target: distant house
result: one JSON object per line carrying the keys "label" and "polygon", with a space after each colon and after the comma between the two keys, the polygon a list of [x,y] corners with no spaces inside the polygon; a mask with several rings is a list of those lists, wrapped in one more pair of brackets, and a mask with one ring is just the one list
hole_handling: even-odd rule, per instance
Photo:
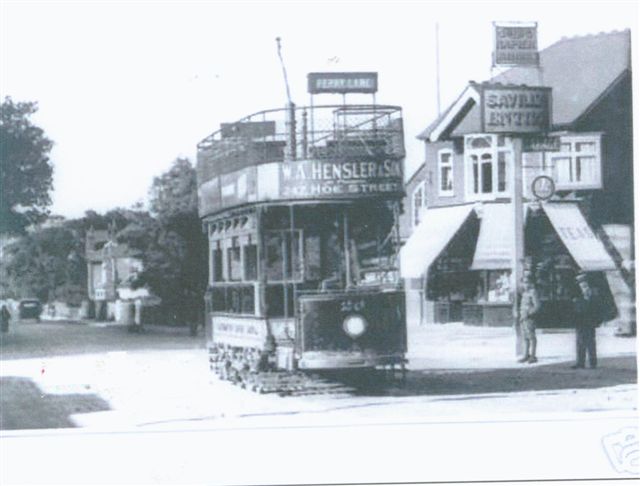
{"label": "distant house", "polygon": [[[625,31],[563,39],[540,52],[540,68],[511,68],[485,83],[470,83],[460,96],[417,137],[425,143],[425,161],[407,182],[403,230],[406,241],[401,254],[402,273],[406,280],[409,317],[424,323],[459,321],[479,325],[512,324],[510,287],[513,228],[510,209],[514,146],[509,136],[481,132],[480,91],[486,87],[546,86],[552,88],[551,135],[559,138],[559,151],[530,151],[523,154],[523,191],[525,203],[525,255],[536,274],[550,325],[569,325],[568,304],[577,271],[605,272],[625,321],[635,323],[632,243],[634,214],[633,202],[632,101],[630,31]],[[542,174],[553,179],[556,191],[552,199],[543,204],[537,203],[531,188],[533,180]]]}
{"label": "distant house", "polygon": [[138,254],[125,244],[117,242],[117,235],[113,229],[105,230],[97,230],[91,229],[87,232],[85,244],[85,255],[87,264],[88,286],[88,297],[95,305],[96,317],[100,319],[113,318],[115,313],[115,302],[120,299],[130,299],[148,296],[148,292],[144,289],[134,290],[130,287],[132,283],[142,269],[142,262]]}

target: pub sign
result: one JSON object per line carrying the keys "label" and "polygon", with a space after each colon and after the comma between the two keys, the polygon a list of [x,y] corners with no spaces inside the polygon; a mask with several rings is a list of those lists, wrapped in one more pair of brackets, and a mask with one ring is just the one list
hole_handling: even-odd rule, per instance
{"label": "pub sign", "polygon": [[482,122],[483,132],[488,133],[521,134],[548,132],[551,122],[551,87],[536,87],[494,84],[482,84],[480,88],[481,98]]}
{"label": "pub sign", "polygon": [[537,41],[537,23],[494,23],[494,40],[493,63],[494,67],[535,66],[539,66],[539,57]]}

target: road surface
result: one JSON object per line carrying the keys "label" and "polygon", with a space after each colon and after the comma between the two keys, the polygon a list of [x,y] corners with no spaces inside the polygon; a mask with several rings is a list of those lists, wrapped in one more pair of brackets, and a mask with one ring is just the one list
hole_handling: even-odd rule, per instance
{"label": "road surface", "polygon": [[353,397],[285,397],[257,395],[216,379],[209,374],[203,336],[190,337],[187,328],[148,327],[144,334],[131,334],[123,326],[64,322],[24,323],[14,327],[1,343],[0,398],[1,402],[0,427],[5,430],[74,427],[199,427],[214,423],[308,423],[362,420],[416,419],[481,413],[498,414],[520,414],[529,412],[626,411],[637,409],[635,339],[613,337],[611,329],[599,329],[600,365],[597,370],[571,370],[574,337],[571,331],[539,333],[540,361],[535,365],[518,365],[513,356],[511,329],[471,328],[459,325],[426,327],[412,330],[409,369],[405,382],[363,387]]}

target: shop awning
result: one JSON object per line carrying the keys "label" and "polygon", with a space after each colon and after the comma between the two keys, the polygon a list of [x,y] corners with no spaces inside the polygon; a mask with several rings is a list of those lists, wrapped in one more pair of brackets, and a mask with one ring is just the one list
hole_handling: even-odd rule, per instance
{"label": "shop awning", "polygon": [[[480,230],[473,260],[470,270],[477,270],[511,269],[512,265],[512,256],[514,240],[514,230],[512,208],[511,204],[505,203],[497,203],[495,204],[483,204],[482,209]],[[526,206],[523,210],[526,218]]]}
{"label": "shop awning", "polygon": [[546,203],[541,205],[552,225],[563,243],[579,267],[584,271],[600,271],[616,269],[614,262],[602,243],[594,233],[582,214],[576,203]]}
{"label": "shop awning", "polygon": [[474,206],[473,204],[427,209],[422,213],[422,219],[400,251],[401,277],[406,278],[419,278],[426,272],[428,268],[444,249],[449,242],[468,217]]}

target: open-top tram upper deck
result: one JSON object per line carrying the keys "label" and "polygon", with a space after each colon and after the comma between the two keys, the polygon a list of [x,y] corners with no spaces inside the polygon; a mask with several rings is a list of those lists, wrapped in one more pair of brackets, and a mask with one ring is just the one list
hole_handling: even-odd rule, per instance
{"label": "open-top tram upper deck", "polygon": [[346,200],[372,197],[397,199],[403,195],[402,161],[405,156],[401,107],[373,104],[369,105],[330,105],[284,108],[258,112],[233,123],[222,124],[220,129],[199,143],[197,164],[200,216],[204,217],[242,205],[263,202],[315,200],[315,201]]}

